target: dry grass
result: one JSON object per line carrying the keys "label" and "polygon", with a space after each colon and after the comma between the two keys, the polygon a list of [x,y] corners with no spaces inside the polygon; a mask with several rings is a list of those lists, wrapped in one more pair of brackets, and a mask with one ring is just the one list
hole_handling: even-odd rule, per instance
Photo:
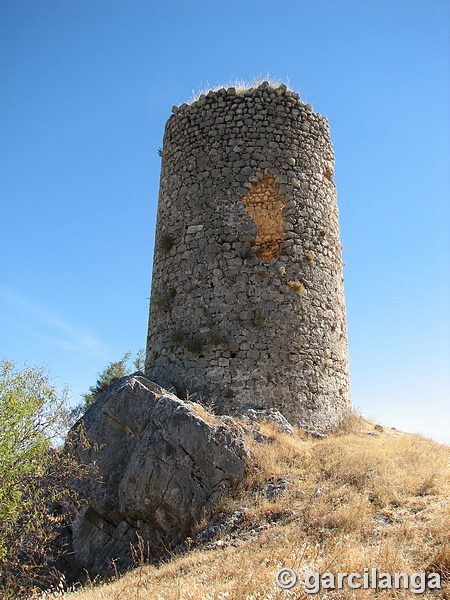
{"label": "dry grass", "polygon": [[203,405],[196,402],[190,401],[192,410],[193,409],[197,416],[204,420],[208,424],[212,426],[220,425],[221,421],[220,417],[215,415]]}
{"label": "dry grass", "polygon": [[[143,566],[108,584],[88,588],[67,596],[68,600],[271,600],[290,598],[300,600],[309,597],[299,584],[291,590],[281,590],[275,584],[275,574],[281,566],[296,569],[300,577],[308,572],[363,572],[365,568],[377,568],[379,572],[412,574],[428,571],[440,572],[443,589],[420,594],[420,598],[450,598],[450,577],[449,448],[417,435],[404,434],[395,430],[374,425],[360,417],[352,416],[341,429],[323,440],[312,439],[298,432],[293,436],[278,433],[269,423],[260,428],[271,440],[263,445],[249,441],[259,466],[235,497],[222,504],[220,516],[240,508],[245,514],[238,531],[228,532],[207,546],[173,558],[161,566]],[[342,590],[323,590],[313,597],[327,599],[374,598],[381,592],[376,590],[351,590],[347,587]],[[417,594],[402,589],[382,591],[384,598],[416,598]],[[284,484],[271,497],[266,492],[268,481]]]}
{"label": "dry grass", "polygon": [[221,89],[235,88],[237,94],[240,94],[258,86],[265,82],[269,83],[270,87],[277,88],[284,83],[290,89],[290,84],[288,78],[284,81],[278,78],[274,78],[269,74],[253,77],[248,81],[241,79],[230,80],[223,85],[211,86],[208,81],[199,92],[192,91],[192,95],[188,102],[191,103],[199,99],[200,96],[205,95],[210,91],[217,91]]}
{"label": "dry grass", "polygon": [[305,292],[305,288],[304,284],[299,281],[293,280],[287,281],[287,285],[299,294],[303,294]]}

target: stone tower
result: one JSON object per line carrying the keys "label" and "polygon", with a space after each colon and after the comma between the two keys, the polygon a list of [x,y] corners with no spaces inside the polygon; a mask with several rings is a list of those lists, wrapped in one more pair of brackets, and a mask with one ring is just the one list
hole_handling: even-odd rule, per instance
{"label": "stone tower", "polygon": [[275,89],[266,82],[258,87],[242,91],[232,88],[209,92],[190,104],[175,107],[165,127],[145,371],[150,378],[172,384],[180,394],[188,392],[215,406],[217,412],[230,413],[242,406],[278,408],[293,424],[322,433],[341,420],[350,407],[349,379],[346,322],[336,190],[333,180],[334,158],[327,121],[283,85]]}

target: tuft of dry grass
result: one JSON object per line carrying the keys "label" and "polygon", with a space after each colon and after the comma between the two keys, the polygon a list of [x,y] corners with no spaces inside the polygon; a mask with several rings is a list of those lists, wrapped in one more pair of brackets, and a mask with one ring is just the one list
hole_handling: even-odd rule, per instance
{"label": "tuft of dry grass", "polygon": [[196,415],[202,419],[208,424],[212,426],[221,425],[221,418],[215,415],[203,405],[196,402],[189,401],[192,409],[193,409]]}
{"label": "tuft of dry grass", "polygon": [[288,78],[286,81],[273,77],[269,74],[252,77],[249,81],[241,79],[230,80],[223,85],[211,86],[207,81],[204,87],[203,84],[199,92],[192,91],[192,95],[188,103],[192,103],[200,98],[200,96],[205,95],[211,91],[217,91],[221,89],[235,88],[237,94],[242,94],[250,89],[255,88],[265,82],[267,82],[271,88],[277,88],[284,83],[290,89],[290,83]]}
{"label": "tuft of dry grass", "polygon": [[[238,529],[223,532],[205,546],[194,547],[190,552],[176,554],[167,562],[158,566],[141,565],[118,580],[97,586],[93,585],[66,596],[68,600],[257,600],[303,599],[310,597],[299,584],[291,590],[282,590],[275,585],[275,575],[282,566],[296,569],[300,581],[307,572],[361,573],[367,568],[377,568],[379,572],[401,573],[439,572],[442,580],[442,590],[427,590],[420,598],[450,598],[450,573],[449,448],[422,437],[379,426],[355,415],[349,415],[347,421],[335,432],[324,439],[313,439],[299,431],[293,436],[280,433],[269,423],[261,424],[260,429],[269,439],[264,444],[248,439],[257,465],[234,497],[228,498],[217,507],[216,519],[239,509],[244,515]],[[377,589],[353,590],[346,588],[342,590],[323,590],[315,597],[323,599],[375,598],[380,594]],[[402,599],[417,597],[411,590],[383,590],[384,597]]]}
{"label": "tuft of dry grass", "polygon": [[305,288],[304,284],[299,281],[293,280],[288,280],[287,285],[299,294],[303,294],[305,292]]}

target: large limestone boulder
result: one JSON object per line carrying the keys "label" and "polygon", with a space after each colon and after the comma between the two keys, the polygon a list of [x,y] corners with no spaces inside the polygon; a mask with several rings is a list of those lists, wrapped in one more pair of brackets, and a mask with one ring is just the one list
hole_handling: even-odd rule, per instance
{"label": "large limestone boulder", "polygon": [[140,536],[144,543],[145,553],[156,559],[191,533],[195,525],[221,494],[234,486],[244,477],[251,455],[243,439],[243,430],[229,417],[213,417],[196,404],[183,401],[138,373],[115,381],[98,398],[75,427],[75,434],[80,433],[82,424],[90,447],[85,448],[80,441],[76,451],[80,461],[97,468],[97,473],[80,485],[79,494],[88,501],[72,524],[73,550],[78,561],[91,575],[106,574],[114,567],[122,571],[132,564],[132,546],[136,548]]}

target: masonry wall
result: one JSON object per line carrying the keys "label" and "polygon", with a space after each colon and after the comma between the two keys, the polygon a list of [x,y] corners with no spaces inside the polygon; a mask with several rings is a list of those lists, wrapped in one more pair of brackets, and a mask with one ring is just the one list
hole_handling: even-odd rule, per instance
{"label": "masonry wall", "polygon": [[324,431],[340,421],[350,406],[346,324],[336,191],[333,176],[334,158],[326,119],[298,100],[298,95],[281,86],[275,90],[266,83],[240,94],[233,88],[210,92],[191,104],[175,107],[166,125],[163,148],[146,363],[147,375],[174,385],[180,394],[189,392],[214,405],[218,412],[230,412],[244,405],[278,408],[290,421],[308,429]]}

